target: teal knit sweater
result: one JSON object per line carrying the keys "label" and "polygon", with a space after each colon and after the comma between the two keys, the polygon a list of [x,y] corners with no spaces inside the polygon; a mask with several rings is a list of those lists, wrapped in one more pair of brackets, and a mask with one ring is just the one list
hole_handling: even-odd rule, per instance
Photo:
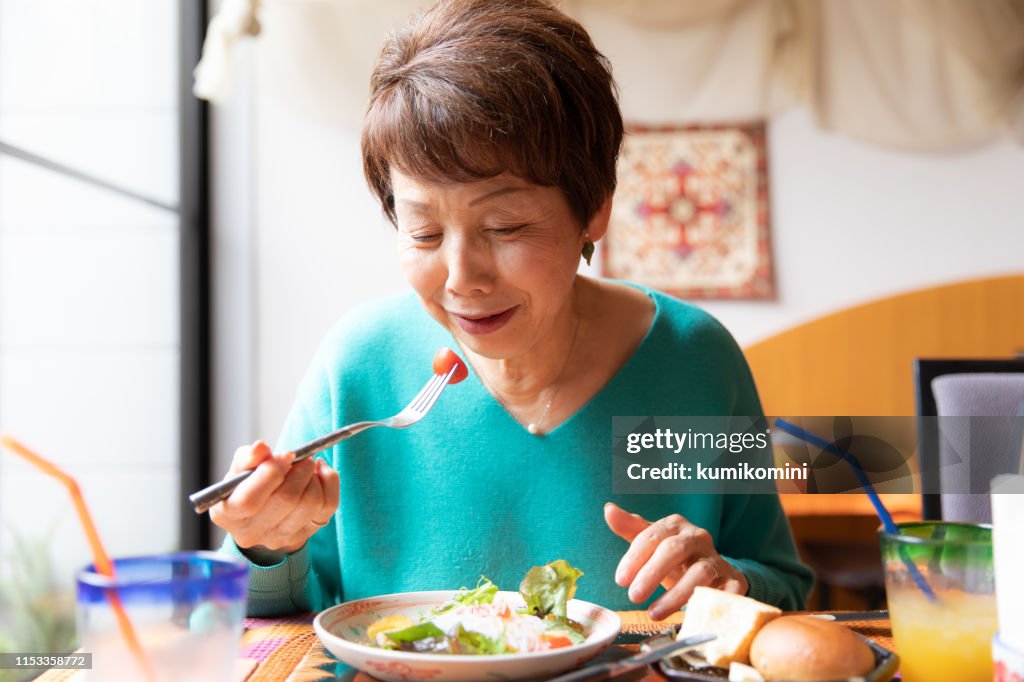
{"label": "teal knit sweater", "polygon": [[[788,525],[775,495],[612,495],[612,417],[619,415],[760,415],[761,407],[743,355],[727,331],[704,311],[662,294],[645,289],[657,307],[652,326],[635,354],[598,394],[567,421],[543,437],[531,435],[488,393],[475,374],[448,388],[422,423],[406,430],[371,429],[321,454],[340,473],[340,507],[329,524],[278,565],[250,568],[250,615],[269,615],[324,608],[348,600],[396,592],[470,587],[484,574],[503,589],[515,590],[528,567],[563,558],[584,572],[576,597],[614,609],[636,608],[612,576],[628,544],[612,533],[603,520],[603,504],[609,500],[652,521],[677,512],[712,534],[719,553],[746,574],[754,598],[789,609],[802,608],[813,576],[798,560]],[[346,317],[326,338],[301,386],[278,447],[287,450],[348,423],[398,413],[431,375],[431,358],[439,346],[457,347],[449,333],[430,318],[413,295],[408,294],[378,302]],[[241,556],[230,537],[223,550]]]}

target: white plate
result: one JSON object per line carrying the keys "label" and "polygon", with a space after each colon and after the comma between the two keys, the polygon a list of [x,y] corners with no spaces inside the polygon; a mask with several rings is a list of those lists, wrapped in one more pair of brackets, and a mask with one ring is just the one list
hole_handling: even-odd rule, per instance
{"label": "white plate", "polygon": [[[460,655],[420,653],[382,649],[365,644],[367,627],[380,618],[400,613],[416,621],[437,606],[451,599],[456,591],[429,591],[395,594],[347,602],[320,612],[314,620],[314,629],[328,650],[341,661],[374,677],[391,682],[402,682],[408,680],[431,680],[441,682],[466,682],[480,680],[515,680],[551,676],[579,666],[600,654],[619,635],[621,620],[614,612],[591,603],[573,599],[567,605],[568,616],[583,625],[587,634],[584,643],[558,649],[531,653],[492,655]],[[503,599],[514,607],[524,606],[519,593],[499,592]]]}

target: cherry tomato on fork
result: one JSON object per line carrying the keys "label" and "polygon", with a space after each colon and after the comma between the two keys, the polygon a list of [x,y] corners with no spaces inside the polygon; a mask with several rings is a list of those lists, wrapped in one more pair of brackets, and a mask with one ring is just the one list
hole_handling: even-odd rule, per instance
{"label": "cherry tomato on fork", "polygon": [[438,350],[433,359],[432,367],[435,374],[447,374],[454,365],[455,371],[448,382],[455,385],[465,379],[468,375],[468,370],[465,364],[462,360],[455,352],[448,348],[442,348]]}

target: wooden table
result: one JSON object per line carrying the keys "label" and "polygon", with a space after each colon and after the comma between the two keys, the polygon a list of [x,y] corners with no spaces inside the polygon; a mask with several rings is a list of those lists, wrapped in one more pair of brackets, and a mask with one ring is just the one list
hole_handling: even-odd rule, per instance
{"label": "wooden table", "polygon": [[[369,675],[352,671],[329,656],[320,644],[311,626],[313,614],[281,619],[246,619],[246,632],[243,638],[238,680],[249,682],[275,682],[289,678],[299,680],[342,679],[351,682],[377,682]],[[664,621],[652,622],[645,611],[619,611],[623,624],[622,633],[653,635],[683,621],[683,614],[679,613]],[[844,624],[887,649],[893,650],[889,620],[845,622]],[[663,682],[667,679],[652,668],[645,668],[621,677],[624,682]],[[638,644],[614,644],[597,660],[614,660],[638,653]]]}

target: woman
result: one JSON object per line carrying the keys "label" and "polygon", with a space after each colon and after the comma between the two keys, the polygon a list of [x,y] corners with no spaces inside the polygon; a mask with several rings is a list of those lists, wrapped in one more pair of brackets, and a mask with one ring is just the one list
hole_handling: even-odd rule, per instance
{"label": "woman", "polygon": [[457,588],[484,574],[511,589],[530,566],[562,558],[586,572],[577,595],[619,610],[649,601],[660,584],[666,590],[649,606],[652,618],[661,619],[684,604],[697,585],[709,585],[791,608],[802,607],[812,577],[797,559],[789,530],[775,495],[611,495],[611,418],[616,415],[760,415],[761,408],[742,354],[722,326],[697,309],[648,289],[577,275],[581,254],[587,258],[607,230],[622,124],[609,67],[581,26],[541,0],[444,0],[386,42],[375,68],[362,142],[366,178],[397,231],[402,269],[416,294],[377,303],[343,321],[324,342],[302,386],[279,445],[284,451],[348,423],[395,413],[422,386],[436,348],[457,345],[473,370],[467,382],[449,388],[422,424],[407,430],[373,429],[295,467],[261,443],[238,451],[231,472],[256,466],[256,472],[210,514],[231,535],[225,548],[252,561],[250,611],[263,614],[322,608],[344,600],[407,590]]}

